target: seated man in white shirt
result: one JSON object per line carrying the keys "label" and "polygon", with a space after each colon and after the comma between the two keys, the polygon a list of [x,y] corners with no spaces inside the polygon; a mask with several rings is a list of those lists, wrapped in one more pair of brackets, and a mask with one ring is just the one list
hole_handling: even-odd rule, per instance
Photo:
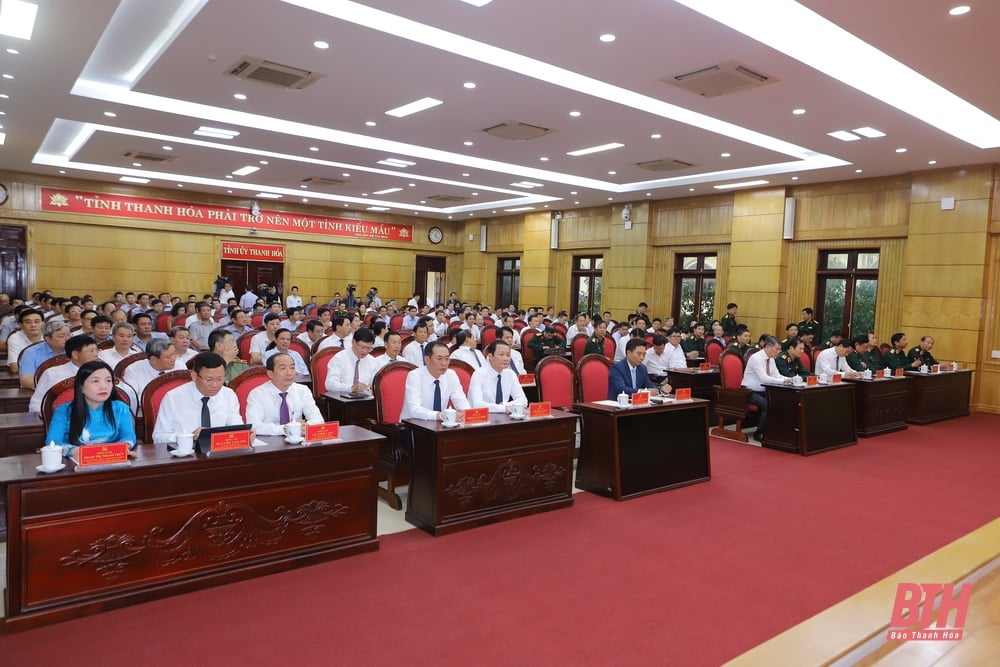
{"label": "seated man in white shirt", "polygon": [[332,320],[333,333],[326,337],[320,345],[319,350],[325,349],[329,347],[340,347],[346,349],[349,345],[352,333],[351,326],[351,321],[349,317],[345,315],[336,315]]}
{"label": "seated man in white shirt", "polygon": [[233,390],[225,386],[225,361],[222,356],[210,351],[195,355],[193,368],[190,372],[192,381],[167,392],[160,406],[153,433],[153,442],[158,443],[175,443],[179,434],[192,433],[196,441],[202,428],[226,426],[243,424],[238,398]]}
{"label": "seated man in white shirt", "polygon": [[408,331],[413,330],[419,318],[418,310],[416,306],[407,306],[405,315],[402,321],[401,328]]}
{"label": "seated man in white shirt", "polygon": [[417,366],[423,366],[426,362],[425,350],[429,347],[429,323],[418,323],[413,332],[413,340],[403,348],[402,353],[405,360]]}
{"label": "seated man in white shirt", "polygon": [[379,369],[391,363],[408,361],[401,354],[402,341],[401,336],[398,332],[389,332],[384,335],[385,353],[375,359],[379,362]]}
{"label": "seated man in white shirt", "polygon": [[400,419],[414,418],[418,419],[443,420],[442,411],[451,403],[454,408],[460,410],[469,409],[470,404],[462,389],[462,385],[455,371],[448,368],[449,362],[448,348],[444,343],[437,341],[425,345],[425,363],[408,373],[405,385],[404,403]]}
{"label": "seated man in white shirt", "polygon": [[191,348],[190,343],[190,334],[187,328],[183,326],[174,326],[169,331],[168,338],[174,347],[179,362],[186,367],[187,362],[197,354],[197,351]]}
{"label": "seated man in white shirt", "polygon": [[280,327],[290,331],[295,332],[304,316],[303,309],[300,307],[290,307],[287,311],[287,319],[281,322]]}
{"label": "seated man in white shirt", "polygon": [[98,358],[98,352],[96,344],[93,339],[87,336],[73,336],[67,341],[64,348],[64,352],[69,358],[69,362],[48,368],[41,375],[30,400],[28,408],[28,412],[39,412],[45,395],[49,389],[63,379],[74,377],[81,366]]}
{"label": "seated man in white shirt", "polygon": [[453,339],[457,347],[451,354],[452,359],[459,360],[469,364],[475,370],[486,365],[486,360],[482,353],[475,347],[476,341],[470,332],[465,330],[458,330],[455,334]]}
{"label": "seated man in white shirt", "polygon": [[325,328],[321,321],[317,320],[310,320],[306,325],[306,330],[296,336],[298,339],[307,345],[310,350],[316,342],[326,336]]}
{"label": "seated man in white shirt", "polygon": [[275,339],[275,334],[280,327],[281,322],[280,315],[272,313],[268,313],[263,319],[265,329],[252,337],[250,345],[251,363],[256,364],[263,363],[263,356],[268,347]]}
{"label": "seated man in white shirt", "polygon": [[257,435],[285,435],[288,422],[303,421],[307,424],[319,424],[325,422],[310,390],[303,385],[295,382],[296,373],[295,364],[289,355],[280,353],[268,358],[266,366],[270,381],[253,389],[247,397],[246,412],[247,423],[252,423]]}
{"label": "seated man in white shirt", "polygon": [[475,371],[470,381],[469,401],[473,407],[488,407],[490,412],[505,413],[509,411],[511,405],[527,406],[528,401],[514,371],[510,369],[510,346],[502,341],[495,341],[486,348],[487,364]]}
{"label": "seated man in white shirt", "polygon": [[167,372],[175,370],[186,370],[186,366],[178,359],[175,348],[168,338],[152,340],[146,347],[147,360],[132,363],[126,368],[123,378],[136,392],[140,399],[147,385],[155,378]]}
{"label": "seated man in white shirt", "polygon": [[520,375],[527,373],[521,352],[513,348],[516,337],[516,332],[509,327],[505,326],[500,328],[499,333],[499,339],[505,343],[511,348],[510,351],[511,356],[510,367],[516,374]]}
{"label": "seated man in white shirt", "polygon": [[298,286],[293,286],[289,295],[287,296],[285,301],[286,309],[290,309],[294,307],[302,307],[303,305],[302,299],[300,295]]}
{"label": "seated man in white shirt", "polygon": [[836,373],[840,373],[843,377],[854,378],[861,377],[861,373],[852,370],[846,359],[847,355],[854,351],[853,340],[844,337],[838,344],[823,350],[817,355],[815,374],[821,376],[825,375],[831,378]]}
{"label": "seated man in white shirt", "polygon": [[643,362],[647,369],[650,379],[659,384],[668,379],[668,371],[675,368],[687,368],[683,353],[679,347],[679,332],[676,332],[676,341],[678,345],[672,350],[668,349],[670,345],[668,337],[661,334],[654,334],[652,349],[648,349]]}
{"label": "seated man in white shirt", "polygon": [[112,330],[112,340],[115,346],[100,351],[99,358],[114,369],[120,361],[134,354],[141,352],[139,348],[133,344],[134,332],[134,326],[126,322],[120,322],[113,325]]}
{"label": "seated man in white shirt", "polygon": [[293,333],[286,329],[279,329],[275,334],[274,341],[270,343],[262,356],[262,363],[266,364],[267,360],[272,356],[279,354],[287,354],[293,359],[297,372],[302,375],[309,375],[309,368],[300,353],[296,350],[290,348]]}
{"label": "seated man in white shirt", "polygon": [[761,350],[748,358],[744,372],[742,386],[751,390],[748,401],[758,406],[760,412],[758,427],[753,437],[759,442],[763,440],[766,426],[768,406],[764,384],[782,384],[791,383],[791,379],[783,377],[778,370],[774,360],[781,351],[781,344],[774,336],[768,336],[763,340]]}
{"label": "seated man in white shirt", "polygon": [[567,329],[566,340],[571,343],[577,335],[583,334],[588,337],[593,336],[593,328],[586,313],[579,313],[576,317],[575,324],[572,325]]}
{"label": "seated man in white shirt", "polygon": [[641,327],[634,327],[631,331],[629,336],[622,336],[618,341],[616,347],[616,352],[614,360],[616,362],[626,358],[626,348],[629,341],[634,338],[645,338],[645,330]]}
{"label": "seated man in white shirt", "polygon": [[375,373],[382,367],[379,361],[370,355],[374,345],[374,334],[369,328],[361,328],[355,332],[351,340],[350,347],[332,357],[328,365],[328,371],[325,386],[327,392],[337,393],[341,392],[368,393]]}

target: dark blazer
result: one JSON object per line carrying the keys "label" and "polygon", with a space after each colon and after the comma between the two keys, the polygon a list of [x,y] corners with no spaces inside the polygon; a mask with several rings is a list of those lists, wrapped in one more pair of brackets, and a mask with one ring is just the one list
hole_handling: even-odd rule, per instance
{"label": "dark blazer", "polygon": [[623,359],[615,363],[611,367],[608,378],[608,400],[615,400],[622,391],[629,395],[635,393],[638,389],[651,388],[658,388],[658,385],[650,380],[645,365],[640,364],[636,369],[636,381],[637,387],[632,386],[631,374],[627,360]]}

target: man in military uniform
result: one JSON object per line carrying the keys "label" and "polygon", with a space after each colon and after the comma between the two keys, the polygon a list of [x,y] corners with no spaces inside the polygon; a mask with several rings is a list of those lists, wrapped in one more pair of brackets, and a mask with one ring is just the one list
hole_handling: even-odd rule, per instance
{"label": "man in military uniform", "polygon": [[890,340],[892,347],[884,354],[882,359],[885,368],[892,370],[898,369],[911,370],[919,366],[920,364],[919,360],[908,360],[906,349],[908,342],[905,333],[897,332],[892,335]]}
{"label": "man in military uniform", "polygon": [[839,345],[843,337],[840,331],[834,331],[826,341],[822,344],[821,349],[828,349]]}
{"label": "man in military uniform", "polygon": [[[919,345],[911,349],[907,355],[908,359],[915,368],[924,365],[929,367],[938,363],[930,352],[934,345],[934,341],[933,337],[927,336],[923,336],[920,341]],[[912,363],[918,361],[920,363]]]}
{"label": "man in military uniform", "polygon": [[781,342],[783,347],[791,340],[799,337],[799,331],[797,323],[788,323],[786,326],[786,336]]}
{"label": "man in military uniform", "polygon": [[800,376],[804,379],[813,374],[805,369],[802,365],[800,358],[804,351],[804,346],[801,340],[797,338],[792,338],[783,346],[783,350],[775,360],[776,368],[781,375],[788,377]]}
{"label": "man in military uniform", "polygon": [[862,355],[868,350],[868,339],[867,335],[859,335],[850,340],[852,349],[847,355],[845,360],[850,368],[855,371],[861,372],[867,369],[866,365],[862,360]]}
{"label": "man in military uniform", "polygon": [[866,365],[867,369],[873,372],[884,369],[886,367],[883,361],[882,356],[877,339],[874,333],[868,333],[867,350],[861,356],[862,362]]}
{"label": "man in military uniform", "polygon": [[723,332],[726,336],[735,337],[738,333],[738,328],[739,326],[736,320],[736,315],[738,308],[737,303],[729,303],[727,306],[727,314],[721,318],[720,323],[723,328]]}
{"label": "man in military uniform", "polygon": [[802,315],[803,319],[798,324],[800,330],[807,326],[813,329],[815,336],[817,340],[822,340],[822,323],[813,318],[813,309],[808,307],[807,307],[802,310]]}
{"label": "man in military uniform", "polygon": [[730,343],[728,349],[737,351],[743,357],[752,346],[751,343],[751,335],[747,326],[745,325],[738,325],[736,335]]}
{"label": "man in military uniform", "polygon": [[705,341],[704,336],[705,328],[703,324],[697,322],[693,322],[690,327],[691,334],[682,341],[682,348],[687,359],[705,358]]}
{"label": "man in military uniform", "polygon": [[811,327],[806,326],[804,327],[800,327],[799,332],[799,338],[804,347],[803,354],[808,355],[811,360],[815,347],[814,339],[815,337],[815,332]]}

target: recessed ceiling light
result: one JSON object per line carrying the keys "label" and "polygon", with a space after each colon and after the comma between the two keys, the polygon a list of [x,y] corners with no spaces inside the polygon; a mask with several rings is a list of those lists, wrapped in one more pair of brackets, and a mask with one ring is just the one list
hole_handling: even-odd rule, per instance
{"label": "recessed ceiling light", "polygon": [[540,161],[549,161],[549,158],[545,156],[539,157]]}
{"label": "recessed ceiling light", "polygon": [[162,150],[168,151],[172,151],[173,149],[173,147],[168,145],[163,145],[162,148]]}
{"label": "recessed ceiling light", "polygon": [[477,192],[472,192],[471,195],[473,196],[477,196],[480,194]]}
{"label": "recessed ceiling light", "polygon": [[476,7],[482,7],[489,3],[493,0],[461,0],[468,4],[472,5]]}
{"label": "recessed ceiling light", "polygon": [[463,82],[463,87],[467,89],[474,89],[478,86],[475,82],[465,82],[464,84]]}
{"label": "recessed ceiling light", "polygon": [[362,194],[363,197],[367,197],[370,195],[366,192],[365,192],[363,193]]}
{"label": "recessed ceiling light", "polygon": [[113,118],[118,116],[116,113],[111,111],[105,111],[104,114],[107,117]]}
{"label": "recessed ceiling light", "polygon": [[614,200],[613,197],[607,197],[608,201],[612,201]]}
{"label": "recessed ceiling light", "polygon": [[7,53],[13,55],[17,55],[21,53],[16,49],[12,48],[11,48],[7,48],[6,51]]}
{"label": "recessed ceiling light", "polygon": [[895,151],[897,153],[906,153],[908,149],[904,147],[898,147],[900,148],[896,148]]}
{"label": "recessed ceiling light", "polygon": [[928,163],[928,165],[933,165],[937,164],[937,161],[935,160],[929,160]]}
{"label": "recessed ceiling light", "polygon": [[689,188],[689,192],[694,192],[695,190],[695,188],[691,187],[693,188]]}
{"label": "recessed ceiling light", "polygon": [[725,152],[724,152],[720,154],[720,157],[725,158],[731,157],[731,153]]}
{"label": "recessed ceiling light", "polygon": [[570,194],[572,195],[576,195],[579,193],[576,191],[571,191]]}
{"label": "recessed ceiling light", "polygon": [[864,171],[861,169],[857,169],[856,168],[855,173],[861,173]]}
{"label": "recessed ceiling light", "polygon": [[607,172],[609,176],[610,175],[616,175],[617,173],[616,171],[612,170]]}
{"label": "recessed ceiling light", "polygon": [[225,177],[227,179],[233,179],[233,176],[230,174],[226,174]]}
{"label": "recessed ceiling light", "polygon": [[626,146],[625,144],[614,142],[609,143],[568,152],[566,154],[574,157],[586,155],[594,153],[601,152]]}
{"label": "recessed ceiling light", "polygon": [[468,146],[473,146],[474,144],[474,142],[470,141],[467,141],[463,142],[463,145]]}
{"label": "recessed ceiling light", "polygon": [[349,204],[345,203],[344,205],[343,203],[343,207],[349,207]]}
{"label": "recessed ceiling light", "polygon": [[425,204],[427,203],[426,200],[420,200],[419,204]]}
{"label": "recessed ceiling light", "polygon": [[577,111],[573,110],[575,111],[570,111],[569,114],[572,117],[578,117],[582,116],[580,111]]}
{"label": "recessed ceiling light", "polygon": [[606,34],[602,34],[599,38],[601,42],[608,43],[614,42],[617,37],[613,34],[608,33]]}
{"label": "recessed ceiling light", "polygon": [[137,167],[141,167],[142,165],[142,164],[138,162],[134,162],[133,161],[132,166]]}
{"label": "recessed ceiling light", "polygon": [[264,192],[258,192],[255,196],[259,198],[272,199],[277,199],[282,197],[283,195],[279,194]]}
{"label": "recessed ceiling light", "polygon": [[410,183],[409,182],[408,187],[414,187],[417,185],[414,183]]}
{"label": "recessed ceiling light", "polygon": [[135,177],[127,176],[122,176],[118,179],[122,182],[141,184],[146,184],[150,182],[150,179],[146,178]]}
{"label": "recessed ceiling light", "polygon": [[261,160],[260,159],[259,164],[263,165],[267,165],[270,163],[266,160]]}
{"label": "recessed ceiling light", "polygon": [[234,171],[230,173],[235,176],[243,176],[248,175],[260,170],[260,167],[252,165],[248,165]]}
{"label": "recessed ceiling light", "polygon": [[200,136],[230,140],[241,134],[238,131],[216,128],[206,126],[202,126],[192,134]]}
{"label": "recessed ceiling light", "polygon": [[5,73],[1,76],[5,79],[12,80],[14,79],[14,76],[8,73]]}
{"label": "recessed ceiling light", "polygon": [[342,173],[342,177],[347,178],[348,178],[352,175],[351,174],[347,172],[343,172],[345,173]]}
{"label": "recessed ceiling light", "polygon": [[233,191],[230,189],[226,190],[227,194],[232,194]]}
{"label": "recessed ceiling light", "polygon": [[471,175],[468,173],[462,173],[462,176],[464,177],[468,177]]}
{"label": "recessed ceiling light", "polygon": [[59,170],[60,175],[61,174],[65,174],[67,173],[66,170]]}
{"label": "recessed ceiling light", "polygon": [[434,107],[443,104],[443,101],[429,97],[424,97],[413,102],[385,111],[384,114],[399,118],[405,117]]}
{"label": "recessed ceiling light", "polygon": [[247,96],[244,94],[240,93],[234,93],[233,97],[238,100],[246,100]]}
{"label": "recessed ceiling light", "polygon": [[797,176],[793,176],[792,175],[791,180],[796,181],[794,180],[799,180],[799,177]]}
{"label": "recessed ceiling light", "polygon": [[313,47],[320,49],[328,49],[330,45],[327,41],[318,40],[313,42]]}
{"label": "recessed ceiling light", "polygon": [[652,196],[652,193],[646,193],[646,196]]}
{"label": "recessed ceiling light", "polygon": [[865,126],[866,127],[855,128],[853,132],[867,138],[877,138],[887,136],[884,132],[871,127]]}
{"label": "recessed ceiling light", "polygon": [[544,187],[544,184],[533,182],[528,181],[524,180],[526,181],[521,181],[509,184],[513,187],[517,187],[529,189],[532,189],[540,187]]}
{"label": "recessed ceiling light", "polygon": [[658,139],[662,138],[662,134],[656,133],[652,134],[650,136],[651,139]]}
{"label": "recessed ceiling light", "polygon": [[381,212],[390,210],[391,209],[387,207],[375,206],[371,206],[366,208],[366,210],[373,211]]}
{"label": "recessed ceiling light", "polygon": [[378,124],[374,121],[366,121],[365,124],[366,126],[370,127],[374,127]]}
{"label": "recessed ceiling light", "polygon": [[38,7],[36,3],[19,0],[4,0],[0,14],[0,34],[27,40],[31,39]]}
{"label": "recessed ceiling light", "polygon": [[757,179],[759,180],[754,180],[742,182],[718,185],[712,186],[716,189],[728,189],[746,187],[750,187],[760,185],[765,185],[769,183],[769,180]]}
{"label": "recessed ceiling light", "polygon": [[792,113],[795,115],[802,115],[806,113],[806,109],[802,108],[795,108],[797,109],[793,109]]}
{"label": "recessed ceiling light", "polygon": [[303,189],[308,189],[308,185],[306,184],[300,184],[300,188]]}
{"label": "recessed ceiling light", "polygon": [[860,140],[860,137],[852,133],[845,130],[840,130],[836,131],[827,133],[831,137],[847,142]]}
{"label": "recessed ceiling light", "polygon": [[581,203],[578,201],[574,201],[575,206],[576,205],[578,205]]}
{"label": "recessed ceiling light", "polygon": [[416,162],[408,161],[396,158],[387,158],[377,162],[378,164],[382,164],[388,166],[398,167],[403,168],[416,165]]}
{"label": "recessed ceiling light", "polygon": [[181,183],[179,183],[175,185],[180,188],[182,188],[185,186]]}
{"label": "recessed ceiling light", "polygon": [[953,16],[958,16],[963,15],[971,11],[971,7],[967,5],[959,5],[950,9],[948,13]]}
{"label": "recessed ceiling light", "polygon": [[310,199],[302,197],[301,200],[304,203],[308,203]]}
{"label": "recessed ceiling light", "polygon": [[319,150],[319,148],[315,146],[311,146],[310,145],[309,150],[313,152],[318,152]]}

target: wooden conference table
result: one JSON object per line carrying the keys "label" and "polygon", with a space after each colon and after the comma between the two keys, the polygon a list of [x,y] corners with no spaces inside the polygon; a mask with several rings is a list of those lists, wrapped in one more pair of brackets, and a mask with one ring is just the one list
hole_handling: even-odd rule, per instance
{"label": "wooden conference table", "polygon": [[708,437],[708,400],[692,399],[687,401],[624,408],[600,403],[579,403],[574,406],[582,418],[582,436],[576,476],[576,487],[588,491],[620,500],[711,479]]}
{"label": "wooden conference table", "polygon": [[172,458],[164,445],[140,445],[131,466],[75,473],[69,461],[65,470],[51,474],[35,472],[41,458],[36,454],[0,458],[0,484],[6,493],[8,520],[6,630],[24,629],[180,593],[378,549],[376,526],[376,455],[380,435],[352,426],[343,426],[339,442],[290,446],[277,437],[259,438],[269,444],[244,454]]}
{"label": "wooden conference table", "polygon": [[413,450],[410,481],[405,519],[430,534],[439,536],[485,524],[572,505],[573,454],[575,447],[576,415],[553,409],[552,416],[517,420],[503,414],[490,414],[488,423],[447,428],[439,421],[416,419],[405,420],[413,433]]}
{"label": "wooden conference table", "polygon": [[907,372],[905,376],[911,380],[910,386],[907,419],[911,423],[922,425],[969,414],[972,370],[957,370],[934,373]]}
{"label": "wooden conference table", "polygon": [[806,455],[857,444],[856,433],[854,384],[841,382],[822,385],[765,385],[768,403],[768,414],[762,446]]}
{"label": "wooden conference table", "polygon": [[912,383],[906,377],[890,377],[879,379],[844,379],[855,388],[855,411],[858,436],[869,437],[908,428],[907,417],[908,394]]}

